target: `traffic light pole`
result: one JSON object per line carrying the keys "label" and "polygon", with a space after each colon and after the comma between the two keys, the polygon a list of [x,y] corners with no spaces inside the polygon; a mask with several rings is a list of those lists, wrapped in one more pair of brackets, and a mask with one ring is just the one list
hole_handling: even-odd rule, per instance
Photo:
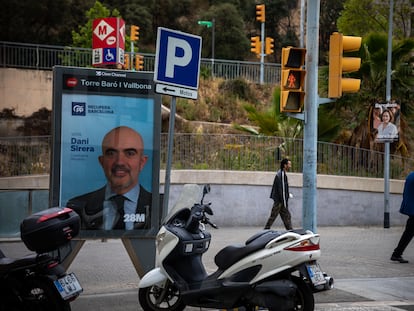
{"label": "traffic light pole", "polygon": [[260,62],[260,84],[262,85],[264,82],[264,65],[265,47],[265,24],[263,21],[261,24],[261,43]]}
{"label": "traffic light pole", "polygon": [[318,102],[318,78],[319,24],[320,0],[307,0],[307,24],[306,47],[307,51],[306,58],[306,92],[304,110],[305,117],[304,126],[304,134],[303,147],[304,151],[303,162],[303,185],[302,228],[316,232],[317,228],[317,170],[317,148]]}
{"label": "traffic light pole", "polygon": [[[390,168],[390,142],[385,142],[384,145],[384,208],[384,228],[390,228],[390,191],[389,182],[390,176],[389,172]],[[386,99],[387,103],[391,103],[391,84],[392,46],[393,22],[393,16],[394,4],[393,0],[390,0],[389,21],[388,38],[387,61],[386,89]]]}
{"label": "traffic light pole", "polygon": [[134,41],[131,41],[131,49],[130,64],[130,68],[127,69],[131,70],[134,70],[133,61],[134,63]]}

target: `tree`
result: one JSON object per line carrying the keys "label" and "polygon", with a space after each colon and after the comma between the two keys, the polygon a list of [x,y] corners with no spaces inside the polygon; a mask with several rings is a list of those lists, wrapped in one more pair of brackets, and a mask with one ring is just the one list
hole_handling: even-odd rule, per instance
{"label": "tree", "polygon": [[[353,131],[353,135],[349,143],[356,146],[364,148],[381,148],[380,144],[374,144],[374,138],[369,130],[370,126],[369,121],[371,108],[372,104],[378,101],[385,101],[386,91],[387,67],[387,52],[388,38],[386,34],[371,34],[364,38],[360,55],[362,62],[361,68],[356,77],[361,78],[361,88],[359,93],[353,94],[346,94],[342,97],[334,104],[328,105],[332,114],[341,114],[344,118],[340,127]],[[405,134],[409,128],[404,121],[410,121],[412,114],[414,97],[411,90],[414,88],[414,74],[412,68],[413,58],[411,54],[414,48],[414,40],[411,39],[395,40],[392,50],[392,57],[391,90],[392,98],[397,100],[401,103],[402,121],[399,144],[392,144],[393,150],[406,155],[406,151],[410,149],[408,141]]]}
{"label": "tree", "polygon": [[299,14],[294,14],[297,10],[297,5],[298,1],[288,1],[278,0],[274,1],[267,0],[263,2],[266,6],[266,36],[274,38],[274,49],[275,53],[270,57],[268,57],[267,61],[275,61],[280,60],[280,52],[283,46],[299,46],[299,41],[296,34],[300,31],[296,28],[299,25],[298,18],[300,18]]}
{"label": "tree", "polygon": [[[222,59],[242,60],[247,56],[250,51],[250,41],[246,36],[244,30],[245,29],[243,20],[234,5],[227,3],[214,5],[204,14],[200,16],[200,19],[205,20],[210,20],[215,19],[215,58]],[[204,57],[211,56],[212,47],[211,30],[209,29],[203,28],[201,34],[204,40],[203,43],[203,53]]]}
{"label": "tree", "polygon": [[270,109],[262,111],[250,104],[243,105],[246,111],[249,119],[257,128],[257,129],[236,124],[233,124],[233,127],[239,130],[247,132],[256,135],[277,136],[284,137],[297,138],[302,136],[303,128],[302,121],[292,118],[290,118],[280,112],[280,87],[275,87]]}
{"label": "tree", "polygon": [[[370,33],[388,33],[389,7],[389,0],[383,0],[379,1],[375,0],[346,0],[344,4],[344,9],[338,19],[337,23],[339,31],[345,34],[350,35],[365,36]],[[394,0],[394,14],[393,36],[397,39],[401,39],[410,37],[412,33],[412,1],[402,0]]]}
{"label": "tree", "polygon": [[336,22],[341,13],[343,8],[343,4],[344,0],[321,0],[320,4],[321,8],[319,24],[319,65],[323,65],[327,64],[328,58],[326,54],[329,49],[329,43],[330,35],[334,32],[338,31],[336,26]]}
{"label": "tree", "polygon": [[70,44],[71,38],[71,30],[85,21],[83,13],[86,9],[92,5],[93,0],[31,0],[25,1],[3,0],[1,4],[0,17],[0,40],[16,42],[22,42],[42,44],[65,45]]}
{"label": "tree", "polygon": [[119,11],[115,9],[112,12],[108,9],[100,2],[96,1],[93,7],[88,10],[85,14],[87,18],[86,24],[78,27],[79,33],[74,30],[72,31],[72,35],[73,45],[77,47],[92,48],[92,28],[93,20],[97,18],[114,17],[120,17]]}
{"label": "tree", "polygon": [[128,26],[132,25],[136,25],[140,27],[139,41],[138,46],[151,45],[156,41],[156,30],[153,29],[153,17],[152,12],[153,4],[146,0],[129,1],[119,0],[113,0],[111,1],[106,1],[109,9],[116,9],[123,14],[122,16],[127,26],[127,34],[129,34]]}

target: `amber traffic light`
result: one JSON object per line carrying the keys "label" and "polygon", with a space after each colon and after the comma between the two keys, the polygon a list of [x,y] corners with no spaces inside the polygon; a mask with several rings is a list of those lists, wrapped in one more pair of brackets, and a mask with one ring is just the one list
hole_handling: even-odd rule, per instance
{"label": "amber traffic light", "polygon": [[137,55],[139,54],[135,55],[135,68],[137,71],[141,71],[144,70],[144,56],[142,55]]}
{"label": "amber traffic light", "polygon": [[253,36],[255,37],[251,37],[251,52],[255,53],[256,54],[260,54],[261,52],[261,44],[260,37],[258,36]]}
{"label": "amber traffic light", "polygon": [[280,112],[302,112],[304,107],[305,87],[305,77],[306,73],[305,64],[306,49],[302,48],[289,47],[285,48],[282,48],[281,63],[281,82],[280,105]]}
{"label": "amber traffic light", "polygon": [[265,54],[268,55],[273,54],[274,50],[273,47],[274,49],[274,39],[270,37],[266,37],[265,42]]}
{"label": "amber traffic light", "polygon": [[330,37],[329,62],[329,74],[328,97],[331,98],[337,98],[341,97],[343,93],[354,93],[359,92],[361,80],[359,79],[349,78],[343,77],[343,74],[351,72],[358,71],[361,65],[361,58],[353,57],[344,57],[342,53],[357,51],[361,48],[362,37],[344,36],[340,33],[333,33]]}
{"label": "amber traffic light", "polygon": [[139,28],[140,30],[139,26],[133,25],[131,25],[130,37],[131,41],[138,41],[139,37]]}
{"label": "amber traffic light", "polygon": [[261,22],[265,22],[265,5],[263,4],[258,4],[260,5],[256,5],[256,20]]}

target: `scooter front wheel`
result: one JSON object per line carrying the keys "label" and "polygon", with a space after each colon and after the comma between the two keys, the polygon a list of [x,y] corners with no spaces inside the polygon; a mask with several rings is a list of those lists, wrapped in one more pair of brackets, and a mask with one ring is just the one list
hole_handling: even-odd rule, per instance
{"label": "scooter front wheel", "polygon": [[179,290],[175,286],[168,281],[165,287],[160,287],[156,285],[144,288],[140,288],[138,294],[139,301],[144,311],[181,311],[185,309],[185,305],[182,301]]}

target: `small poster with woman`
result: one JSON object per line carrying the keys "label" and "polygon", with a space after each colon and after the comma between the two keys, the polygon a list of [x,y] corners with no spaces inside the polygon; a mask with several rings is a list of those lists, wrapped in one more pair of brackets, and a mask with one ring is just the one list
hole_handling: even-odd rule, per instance
{"label": "small poster with woman", "polygon": [[385,103],[375,103],[372,112],[372,132],[375,138],[375,142],[380,143],[391,142],[398,141],[399,137],[400,119],[400,104],[396,101],[392,101]]}

